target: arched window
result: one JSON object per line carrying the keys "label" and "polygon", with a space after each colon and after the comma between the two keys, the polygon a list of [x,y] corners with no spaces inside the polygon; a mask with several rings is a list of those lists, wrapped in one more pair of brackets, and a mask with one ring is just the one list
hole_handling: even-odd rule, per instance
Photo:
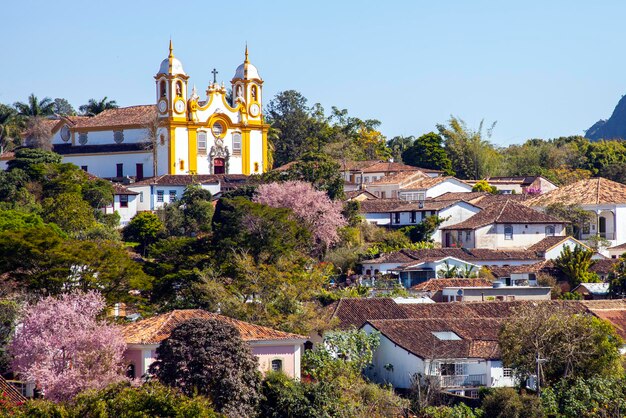
{"label": "arched window", "polygon": [[199,131],[198,134],[197,139],[198,151],[202,153],[206,153],[207,147],[207,133],[203,131]]}
{"label": "arched window", "polygon": [[165,97],[166,95],[166,83],[163,79],[160,83],[160,97]]}
{"label": "arched window", "polygon": [[555,234],[555,227],[551,225],[547,225],[545,229],[545,235],[548,236],[554,236]]}
{"label": "arched window", "polygon": [[256,86],[252,86],[251,91],[252,100],[255,101],[257,100],[257,90]]}
{"label": "arched window", "polygon": [[282,365],[283,363],[281,359],[273,359],[271,363],[271,370],[274,371],[281,371],[283,366]]}
{"label": "arched window", "polygon": [[234,155],[241,155],[242,142],[242,138],[241,133],[237,132],[234,132],[232,138],[233,138],[232,153]]}
{"label": "arched window", "polygon": [[180,170],[184,170],[185,168],[185,164],[184,160],[180,160],[179,164]]}
{"label": "arched window", "polygon": [[181,81],[177,81],[176,86],[176,95],[180,97],[182,97],[182,83]]}
{"label": "arched window", "polygon": [[512,240],[513,238],[513,226],[511,225],[505,225],[504,228],[504,239],[507,240]]}

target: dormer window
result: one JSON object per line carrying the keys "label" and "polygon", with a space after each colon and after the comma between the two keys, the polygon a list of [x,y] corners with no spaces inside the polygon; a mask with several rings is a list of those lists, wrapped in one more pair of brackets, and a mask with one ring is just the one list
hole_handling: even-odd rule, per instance
{"label": "dormer window", "polygon": [[442,341],[457,341],[461,340],[461,336],[460,338],[455,332],[451,331],[441,331],[439,332],[432,332],[433,335],[438,339]]}

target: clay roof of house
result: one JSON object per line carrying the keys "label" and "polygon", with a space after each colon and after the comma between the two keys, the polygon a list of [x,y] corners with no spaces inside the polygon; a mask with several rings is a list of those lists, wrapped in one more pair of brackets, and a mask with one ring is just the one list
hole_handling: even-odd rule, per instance
{"label": "clay roof of house", "polygon": [[[500,358],[500,353],[498,341],[498,334],[502,323],[501,319],[489,318],[475,318],[449,319],[406,319],[384,320],[372,320],[368,322],[385,336],[399,346],[419,357],[425,359],[445,359],[468,358],[495,359]],[[460,340],[452,340],[440,339],[433,333],[438,332],[452,332],[458,336]]]}
{"label": "clay roof of house", "polygon": [[624,339],[626,339],[626,300],[622,299],[618,299],[614,300],[584,300],[579,302],[586,307],[589,312],[601,319],[609,321],[615,328],[618,334]]}
{"label": "clay roof of house", "polygon": [[3,398],[13,405],[20,405],[26,402],[27,400],[18,389],[7,381],[4,377],[0,376],[0,399]]}
{"label": "clay roof of house", "polygon": [[610,250],[626,250],[626,242],[624,243],[607,248]]}
{"label": "clay roof of house", "polygon": [[578,182],[558,188],[545,194],[528,199],[525,203],[530,206],[536,206],[545,207],[551,204],[556,203],[587,205],[610,204],[622,204],[626,203],[626,185],[600,177],[578,181]]}
{"label": "clay roof of house", "polygon": [[[506,184],[518,184],[522,186],[526,186],[530,185],[537,179],[543,177],[539,176],[498,176],[494,177],[488,177],[484,179],[491,185]],[[482,180],[470,180],[467,182],[474,184]]]}
{"label": "clay roof of house", "polygon": [[433,200],[439,201],[452,200],[462,200],[468,202],[472,202],[477,201],[486,196],[491,194],[487,192],[448,192],[433,198]]}
{"label": "clay roof of house", "polygon": [[574,238],[570,236],[548,236],[528,248],[530,250],[540,252],[545,252],[568,240],[573,240],[579,245],[585,248],[589,249],[589,247]]}
{"label": "clay roof of house", "polygon": [[606,258],[608,259],[593,260],[594,262],[590,267],[590,271],[600,274],[606,274],[610,273],[613,268],[616,264],[621,261],[617,259]]}
{"label": "clay roof of house", "polygon": [[402,171],[394,174],[386,175],[376,180],[369,183],[368,186],[375,186],[387,184],[394,184],[403,185],[411,183],[417,179],[432,178],[427,176],[427,175],[420,171]]}
{"label": "clay roof of house", "polygon": [[439,278],[435,279],[431,279],[427,281],[411,287],[411,290],[418,291],[426,291],[437,292],[449,287],[488,287],[492,286],[492,281],[487,279],[479,278]]}
{"label": "clay roof of house", "polygon": [[366,190],[355,190],[353,191],[348,191],[344,192],[346,200],[350,200],[360,196],[363,195],[367,198],[365,199],[368,200],[378,199],[378,197]]}
{"label": "clay roof of house", "polygon": [[106,110],[94,116],[75,119],[73,128],[82,129],[86,129],[100,127],[111,127],[132,125],[143,126],[150,124],[156,117],[156,105],[139,105],[133,106]]}
{"label": "clay roof of house", "polygon": [[360,328],[366,321],[375,319],[404,318],[408,318],[400,305],[390,298],[343,298],[331,304],[327,309],[330,311],[329,321],[337,317],[338,323],[337,327],[341,329],[345,329],[353,327]]}
{"label": "clay roof of house", "polygon": [[413,257],[406,253],[405,250],[401,250],[393,252],[380,254],[378,257],[371,259],[361,261],[364,263],[372,264],[393,263],[407,263],[415,261]]}
{"label": "clay roof of house", "polygon": [[426,173],[440,173],[443,171],[411,166],[403,163],[397,162],[375,161],[371,161],[367,162],[352,162],[357,164],[354,164],[349,168],[345,167],[352,171],[361,171],[365,173],[388,172],[415,171],[420,171]]}
{"label": "clay roof of house", "polygon": [[473,203],[477,206],[485,208],[494,204],[498,204],[500,205],[506,202],[510,201],[518,203],[522,203],[528,200],[531,196],[524,194],[489,194],[489,193],[479,198]]}
{"label": "clay roof of house", "polygon": [[450,180],[459,182],[464,183],[463,181],[451,176],[429,177],[418,178],[408,184],[403,186],[403,189],[418,190],[422,189],[425,190],[429,189],[437,185]]}
{"label": "clay roof of house", "polygon": [[445,247],[445,248],[410,250],[404,250],[404,253],[417,261],[427,258],[435,257],[439,259],[449,256],[462,260],[470,262],[477,261],[516,260],[537,260],[541,259],[534,252],[526,250],[501,250],[472,248],[474,249]]}
{"label": "clay roof of house", "polygon": [[114,190],[114,194],[117,195],[137,195],[140,193],[131,190],[129,189],[125,186],[119,183],[113,181],[112,185]]}
{"label": "clay roof of house", "polygon": [[15,153],[12,151],[8,151],[1,154],[0,155],[0,160],[11,160],[15,158]]}
{"label": "clay roof of house", "polygon": [[127,325],[122,328],[122,333],[127,344],[157,344],[168,338],[174,328],[191,319],[214,319],[226,322],[232,324],[239,330],[241,337],[244,341],[291,340],[306,339],[306,337],[300,335],[284,332],[238,320],[217,314],[198,309],[187,309],[185,310],[177,310],[138,321]]}
{"label": "clay roof of house", "polygon": [[170,174],[147,178],[132,184],[134,185],[150,185],[154,184],[161,185],[169,185],[184,186],[192,184],[218,183],[220,178],[215,175],[168,175]]}
{"label": "clay roof of house", "polygon": [[474,229],[493,224],[563,224],[565,222],[557,218],[535,210],[527,206],[517,203],[512,200],[507,200],[503,203],[489,205],[479,212],[466,220],[459,223],[441,228],[443,230]]}

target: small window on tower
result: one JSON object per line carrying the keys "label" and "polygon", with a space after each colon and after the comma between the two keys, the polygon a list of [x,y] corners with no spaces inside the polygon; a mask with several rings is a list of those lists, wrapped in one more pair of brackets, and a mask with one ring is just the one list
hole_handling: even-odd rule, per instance
{"label": "small window on tower", "polygon": [[184,160],[180,160],[179,164],[180,170],[184,170],[185,168],[185,164]]}
{"label": "small window on tower", "polygon": [[233,150],[233,155],[241,155],[241,148],[242,144],[241,133],[235,132],[237,133],[233,133],[233,145],[232,152]]}
{"label": "small window on tower", "polygon": [[252,86],[251,90],[251,94],[253,101],[256,101],[257,99],[257,90],[256,86]]}
{"label": "small window on tower", "polygon": [[259,164],[260,163],[256,162],[254,164],[254,171],[255,173],[259,172]]}
{"label": "small window on tower", "polygon": [[180,81],[179,80],[176,84],[176,94],[178,97],[182,97],[182,82]]}
{"label": "small window on tower", "polygon": [[165,97],[166,95],[166,84],[164,80],[162,80],[160,84],[160,97]]}
{"label": "small window on tower", "polygon": [[160,145],[163,146],[165,145],[165,137],[162,133],[160,136]]}

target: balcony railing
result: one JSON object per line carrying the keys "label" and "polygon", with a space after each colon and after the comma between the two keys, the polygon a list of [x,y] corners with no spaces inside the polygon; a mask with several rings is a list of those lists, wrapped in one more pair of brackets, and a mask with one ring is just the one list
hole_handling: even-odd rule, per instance
{"label": "balcony railing", "polygon": [[450,375],[440,376],[440,383],[441,387],[445,388],[454,387],[470,387],[485,386],[486,376],[485,374],[473,374],[471,375]]}

